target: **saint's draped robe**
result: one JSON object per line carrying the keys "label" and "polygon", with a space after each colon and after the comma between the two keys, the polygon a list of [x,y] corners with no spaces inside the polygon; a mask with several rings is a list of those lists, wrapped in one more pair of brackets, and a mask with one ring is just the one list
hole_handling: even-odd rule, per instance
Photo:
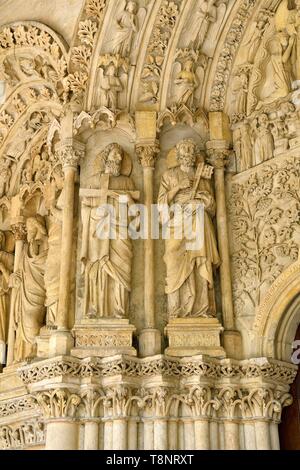
{"label": "saint's draped robe", "polygon": [[[97,318],[126,318],[128,314],[129,293],[131,289],[132,242],[130,238],[124,239],[120,238],[120,230],[127,230],[127,221],[121,228],[120,207],[119,200],[120,192],[125,194],[129,191],[134,191],[134,184],[129,177],[121,175],[117,177],[109,176],[109,195],[103,198],[93,197],[86,198],[82,206],[82,239],[81,260],[85,265],[84,312],[85,316]],[[114,233],[114,237],[106,237],[106,239],[99,239],[100,228],[110,223],[110,233]],[[113,209],[113,217],[110,217],[103,205],[110,205]],[[130,195],[128,195],[128,205],[134,203]]]}
{"label": "saint's draped robe", "polygon": [[[158,200],[158,204],[171,206],[178,203],[182,211],[183,217],[176,218],[171,217],[168,223],[168,228],[170,232],[170,238],[165,240],[166,248],[164,259],[167,269],[166,288],[165,292],[168,296],[170,318],[185,317],[215,316],[213,268],[218,266],[220,262],[217,247],[214,230],[211,218],[216,210],[210,181],[201,177],[195,199],[191,200],[192,189],[180,190],[171,203],[167,201],[169,193],[187,178],[187,174],[182,171],[180,167],[169,169],[162,177]],[[206,199],[204,214],[204,238],[202,247],[194,249],[190,244],[196,241],[197,218],[197,203],[201,203],[201,195],[205,195]],[[192,217],[193,238],[186,239],[184,233],[180,240],[176,233],[176,225],[183,223],[184,217],[188,217]],[[191,187],[195,181],[191,178]]]}

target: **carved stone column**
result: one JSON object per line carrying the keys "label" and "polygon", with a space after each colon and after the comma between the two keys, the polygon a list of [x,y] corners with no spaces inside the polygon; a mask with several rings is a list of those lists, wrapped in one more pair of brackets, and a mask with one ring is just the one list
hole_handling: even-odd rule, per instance
{"label": "carved stone column", "polygon": [[210,422],[214,411],[218,410],[220,407],[220,402],[214,395],[214,391],[213,387],[207,386],[189,386],[189,393],[184,402],[190,407],[192,415],[194,419],[194,428],[195,444],[194,448],[197,450],[211,450],[211,441]]}
{"label": "carved stone column", "polygon": [[88,420],[85,422],[84,441],[84,450],[98,450],[99,448],[99,420],[95,419],[94,420],[90,419],[92,420]]}
{"label": "carved stone column", "polygon": [[46,450],[78,450],[79,444],[78,424],[76,420],[76,414],[78,407],[81,402],[81,398],[76,394],[63,389],[37,392],[35,396],[37,402],[40,406],[44,415],[47,428],[46,435]]}
{"label": "carved stone column", "polygon": [[154,202],[154,174],[156,158],[159,152],[159,147],[156,141],[156,113],[136,112],[136,121],[138,140],[136,151],[143,170],[144,198],[144,203],[147,209],[148,223],[148,235],[144,242],[144,329],[140,332],[139,339],[140,357],[145,357],[155,355],[161,353],[161,334],[156,328],[155,310],[154,253],[154,241],[152,235],[152,206]]}
{"label": "carved stone column", "polygon": [[[105,418],[110,418],[111,420],[106,422],[105,431],[105,442],[108,442],[108,447],[111,438],[114,451],[115,450],[128,450],[128,417],[130,416],[131,396],[131,390],[124,386],[116,386],[115,388],[106,390],[106,398],[104,402]],[[107,432],[112,437],[106,437]],[[105,450],[109,450],[106,447]]]}
{"label": "carved stone column", "polygon": [[279,448],[278,424],[280,421],[283,407],[288,406],[292,403],[292,398],[290,394],[282,391],[275,391],[270,388],[261,387],[250,391],[247,402],[250,410],[251,410],[254,424],[256,443],[256,450],[278,450]]}
{"label": "carved stone column", "polygon": [[240,424],[239,417],[238,413],[242,395],[240,390],[234,387],[226,386],[220,390],[218,396],[218,400],[220,404],[220,412],[219,416],[222,419],[224,427],[224,450],[240,450]]}
{"label": "carved stone column", "polygon": [[158,387],[154,392],[152,399],[153,423],[153,450],[168,450],[168,402],[171,397],[168,389],[163,387]]}
{"label": "carved stone column", "polygon": [[256,450],[271,450],[271,444],[270,427],[270,423],[266,420],[258,420],[256,421],[255,421],[256,445]]}
{"label": "carved stone column", "polygon": [[100,405],[103,399],[103,394],[102,390],[98,391],[91,389],[89,389],[82,394],[81,399],[84,406],[84,417],[85,415],[84,424],[84,450],[99,450],[99,432],[101,423],[101,419],[99,415],[99,411]]}
{"label": "carved stone column", "polygon": [[239,423],[235,421],[229,421],[229,420],[224,422],[224,428],[225,446],[225,450],[240,450],[239,428]]}
{"label": "carved stone column", "polygon": [[[25,220],[23,217],[19,217],[17,220],[13,220],[11,227],[15,240],[15,246],[14,269],[14,273],[18,271],[22,254],[24,243],[26,239],[26,229]],[[15,335],[15,323],[13,307],[14,307],[14,289],[12,289],[10,307],[9,321],[8,340],[8,347],[7,362],[7,366],[12,365],[14,357]]]}
{"label": "carved stone column", "polygon": [[49,355],[68,354],[73,344],[72,336],[69,330],[69,313],[70,301],[71,279],[72,266],[73,246],[74,214],[75,192],[75,184],[79,161],[84,156],[84,145],[71,139],[63,143],[59,151],[59,158],[63,165],[64,177],[64,193],[61,252],[63,257],[61,261],[58,309],[56,324],[58,330],[51,335],[50,342]]}
{"label": "carved stone column", "polygon": [[234,358],[240,358],[242,353],[241,348],[242,348],[241,337],[239,333],[235,329],[235,324],[233,308],[233,302],[231,278],[230,253],[229,244],[228,227],[226,205],[225,178],[225,168],[228,161],[229,153],[229,142],[225,140],[214,140],[207,143],[207,149],[210,159],[210,163],[214,166],[215,170],[214,174],[217,212],[216,218],[217,220],[218,242],[221,263],[220,269],[222,302],[223,324],[225,329],[224,334],[224,345],[227,355]]}

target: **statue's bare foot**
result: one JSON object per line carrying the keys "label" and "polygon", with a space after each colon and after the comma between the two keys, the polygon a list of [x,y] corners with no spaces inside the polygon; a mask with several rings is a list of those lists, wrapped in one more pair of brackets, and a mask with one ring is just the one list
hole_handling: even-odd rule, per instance
{"label": "statue's bare foot", "polygon": [[125,318],[123,314],[121,313],[117,313],[113,316],[117,319],[124,319]]}
{"label": "statue's bare foot", "polygon": [[93,310],[89,311],[87,314],[87,318],[90,319],[96,319],[97,317],[97,312]]}
{"label": "statue's bare foot", "polygon": [[23,360],[28,364],[32,363],[35,358],[33,355],[30,355],[28,356]]}

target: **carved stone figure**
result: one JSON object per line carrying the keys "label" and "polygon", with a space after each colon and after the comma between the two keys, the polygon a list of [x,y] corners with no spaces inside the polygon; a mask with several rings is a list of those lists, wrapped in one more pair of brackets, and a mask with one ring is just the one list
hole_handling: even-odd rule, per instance
{"label": "carved stone figure", "polygon": [[62,226],[62,214],[64,194],[61,187],[59,187],[60,193],[59,197],[55,198],[50,201],[48,238],[48,250],[45,269],[45,275],[44,279],[45,283],[46,295],[45,306],[47,307],[46,324],[47,328],[54,328],[56,324],[57,313],[59,294],[60,268],[61,256]]}
{"label": "carved stone figure", "polygon": [[188,317],[211,317],[216,315],[214,296],[214,290],[213,269],[220,264],[214,230],[211,219],[215,212],[215,204],[210,180],[212,173],[212,168],[208,166],[202,161],[196,166],[197,155],[195,141],[185,140],[176,145],[178,166],[170,169],[163,175],[160,187],[158,201],[160,205],[169,205],[178,204],[184,212],[189,207],[194,231],[196,226],[196,206],[203,202],[204,208],[204,244],[200,250],[188,249],[187,245],[188,241],[184,235],[180,240],[175,235],[175,224],[173,219],[169,220],[170,238],[166,240],[166,250],[164,258],[167,269],[166,292],[168,296],[169,318]]}
{"label": "carved stone figure", "polygon": [[272,158],[274,153],[274,140],[271,131],[269,127],[269,120],[267,114],[262,114],[254,121],[253,126],[255,135],[254,140],[254,160],[256,165],[268,160]]}
{"label": "carved stone figure", "polygon": [[135,1],[128,1],[123,12],[120,17],[116,20],[117,26],[114,38],[112,42],[113,52],[119,54],[124,57],[127,57],[130,53],[134,34],[138,32],[138,28],[136,16],[137,10],[137,5]]}
{"label": "carved stone figure", "polygon": [[247,59],[246,63],[253,64],[261,42],[261,40],[267,26],[270,13],[264,10],[263,10],[259,12],[257,21],[253,23],[245,39],[242,44],[242,48],[245,48]]}
{"label": "carved stone figure", "polygon": [[36,352],[36,348],[35,339],[38,335],[45,321],[45,299],[46,295],[44,278],[45,272],[45,266],[48,248],[47,233],[43,217],[38,216],[28,218],[26,222],[27,238],[23,251],[21,263],[18,271],[11,276],[11,282],[14,289],[14,294],[12,299],[16,333],[14,359],[17,362],[33,356]]}
{"label": "carved stone figure", "polygon": [[[192,22],[189,26],[191,41],[195,49],[195,50],[199,49],[202,45],[205,39],[211,23],[216,22],[217,18],[217,8],[215,4],[217,0],[203,0],[193,16]],[[199,31],[199,25],[201,26]]]}
{"label": "carved stone figure", "polygon": [[283,32],[278,32],[272,36],[267,43],[266,47],[269,54],[269,62],[266,68],[265,73],[267,78],[271,76],[272,87],[268,87],[267,91],[264,93],[264,97],[260,100],[264,103],[271,103],[280,98],[287,96],[291,89],[291,75],[288,67],[288,63],[291,57],[292,48],[294,47],[295,38],[289,36]]}
{"label": "carved stone figure", "polygon": [[249,71],[246,66],[240,66],[234,78],[232,87],[232,91],[235,97],[235,113],[242,115],[245,115],[247,111],[247,101],[248,89],[249,77],[248,73]]}
{"label": "carved stone figure", "polygon": [[4,232],[0,231],[0,364],[5,364],[5,351],[7,339],[8,325],[9,299],[9,279],[11,274],[13,270],[14,256],[6,251],[5,250],[6,241]]}
{"label": "carved stone figure", "polygon": [[10,168],[11,164],[11,160],[9,158],[5,158],[1,161],[0,168],[0,197],[3,197],[8,191],[10,183],[10,181],[12,173]]}
{"label": "carved stone figure", "polygon": [[101,91],[102,101],[103,105],[110,109],[115,110],[117,109],[117,103],[118,103],[117,99],[118,95],[122,90],[122,85],[120,80],[117,75],[117,71],[114,64],[110,64],[106,70],[103,83],[101,85]]}
{"label": "carved stone figure", "polygon": [[247,170],[253,166],[253,154],[250,133],[249,125],[245,123],[241,126],[240,130],[241,134],[241,171]]}
{"label": "carved stone figure", "polygon": [[122,58],[119,54],[113,55],[107,54],[99,58],[95,92],[94,107],[98,108],[103,106],[114,111],[119,107],[120,109],[126,106],[126,89],[128,77],[128,71],[129,63],[128,58]]}
{"label": "carved stone figure", "polygon": [[199,84],[198,80],[194,71],[194,63],[192,59],[189,59],[184,62],[183,69],[176,77],[175,82],[177,90],[177,104],[179,105],[183,104],[191,108],[193,106],[194,96],[194,91],[198,88]]}
{"label": "carved stone figure", "polygon": [[[121,236],[121,230],[125,230],[120,221],[120,196],[126,196],[128,205],[133,204],[135,195],[134,190],[134,185],[130,177],[122,174],[122,163],[125,157],[124,151],[119,145],[114,143],[105,148],[101,156],[104,166],[104,172],[100,177],[97,191],[91,191],[96,196],[84,197],[82,203],[82,222],[83,226],[82,239],[81,259],[84,269],[85,286],[84,305],[84,315],[90,318],[126,318],[128,314],[128,304],[131,285],[132,241]],[[101,240],[98,238],[99,232],[106,224],[110,224],[110,232],[116,235]],[[106,205],[110,206],[114,212],[113,216],[110,215]],[[86,189],[80,192],[84,196]]]}
{"label": "carved stone figure", "polygon": [[251,138],[250,133],[250,127],[247,122],[243,122],[234,134],[234,148],[240,163],[240,171],[245,171],[253,166],[253,154]]}
{"label": "carved stone figure", "polygon": [[294,80],[300,80],[300,56],[299,58],[300,52],[300,0],[294,0],[295,8],[289,14],[288,19],[287,30],[292,39],[293,45],[291,57],[293,77]]}

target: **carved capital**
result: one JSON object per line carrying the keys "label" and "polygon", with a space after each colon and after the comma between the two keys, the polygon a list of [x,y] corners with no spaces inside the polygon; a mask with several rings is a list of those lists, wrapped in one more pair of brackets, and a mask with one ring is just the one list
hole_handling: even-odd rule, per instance
{"label": "carved capital", "polygon": [[163,386],[160,386],[149,389],[151,390],[143,389],[140,390],[140,395],[143,403],[139,405],[146,410],[147,415],[151,415],[155,418],[163,418],[167,417],[170,410],[170,407],[174,398],[179,400],[179,396],[174,394],[169,388]]}
{"label": "carved capital", "polygon": [[11,225],[11,229],[15,239],[15,241],[21,240],[22,241],[26,240],[26,236],[27,232],[26,230],[26,226],[24,222],[17,222],[19,223],[14,223]]}
{"label": "carved capital", "polygon": [[136,150],[138,157],[139,160],[143,168],[154,168],[156,163],[157,155],[159,154],[160,150],[158,143],[154,143],[156,144],[138,145],[136,146]]}
{"label": "carved capital", "polygon": [[293,400],[292,396],[289,393],[278,390],[274,390],[262,387],[250,391],[244,398],[241,403],[242,417],[251,417],[257,419],[270,420],[280,422],[283,408],[292,404]]}
{"label": "carved capital", "polygon": [[191,410],[193,417],[198,418],[204,419],[208,419],[212,417],[214,411],[218,411],[221,406],[221,401],[217,398],[215,389],[209,386],[205,386],[191,385],[188,389],[188,393],[183,396],[183,401]]}
{"label": "carved capital", "polygon": [[92,389],[85,391],[81,396],[81,406],[83,409],[85,418],[90,418],[94,419],[99,417],[100,413],[100,405],[105,399],[105,393],[101,390],[93,390]]}
{"label": "carved capital", "polygon": [[57,389],[48,391],[38,392],[35,396],[36,401],[41,408],[45,418],[50,419],[65,418],[74,419],[76,415],[77,409],[81,402],[80,396],[67,390],[63,389]]}
{"label": "carved capital", "polygon": [[75,142],[67,142],[60,147],[58,151],[58,158],[62,165],[64,169],[68,168],[72,168],[77,169],[78,166],[80,161],[84,156],[84,147],[82,144]]}
{"label": "carved capital", "polygon": [[224,169],[229,162],[229,159],[231,151],[229,147],[229,143],[226,141],[220,140],[211,141],[207,142],[207,151],[208,159],[209,163],[217,169]]}
{"label": "carved capital", "polygon": [[229,419],[233,419],[238,416],[243,396],[242,391],[238,388],[229,386],[221,389],[218,394],[218,400],[220,403],[220,415],[224,418]]}
{"label": "carved capital", "polygon": [[133,394],[131,388],[123,385],[118,385],[117,387],[111,388],[106,389],[105,399],[103,403],[105,411],[108,415],[110,411],[113,417],[125,417],[130,415],[130,407],[132,403],[133,398]]}

